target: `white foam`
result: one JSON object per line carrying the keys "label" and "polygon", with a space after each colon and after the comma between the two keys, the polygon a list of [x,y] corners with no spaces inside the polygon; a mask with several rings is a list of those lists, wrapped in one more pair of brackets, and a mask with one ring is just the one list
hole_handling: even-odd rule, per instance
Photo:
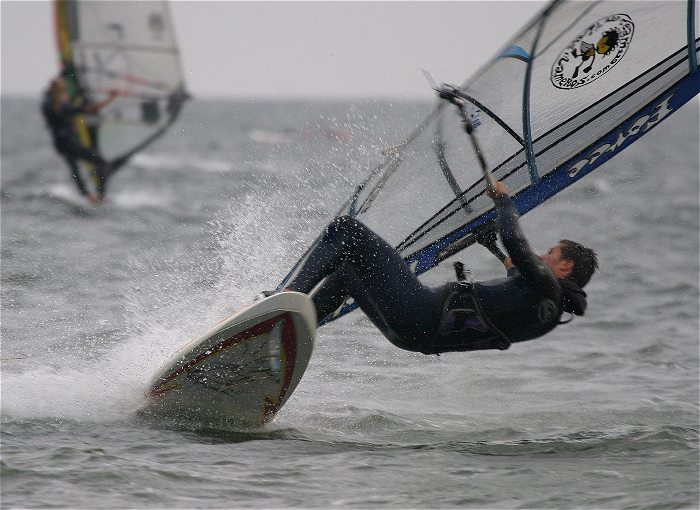
{"label": "white foam", "polygon": [[[20,373],[13,368],[3,373],[3,411],[8,416],[30,418],[54,418],[110,422],[127,418],[143,405],[149,379],[180,346],[208,329],[264,289],[274,289],[318,231],[315,225],[305,225],[298,217],[298,196],[261,185],[244,196],[231,199],[228,210],[207,225],[212,241],[205,246],[184,247],[176,253],[164,253],[157,259],[144,260],[138,253],[129,262],[130,276],[139,285],[123,298],[127,316],[120,326],[126,339],[100,353],[97,359],[90,360],[83,357],[53,357],[51,366],[30,366]],[[130,208],[155,205],[151,194],[129,192],[111,194],[106,205]],[[69,185],[57,185],[51,191],[64,197],[74,196]],[[159,198],[164,204],[169,198]]]}
{"label": "white foam", "polygon": [[146,170],[157,170],[161,171],[186,169],[203,171],[208,172],[231,172],[235,170],[233,162],[219,159],[208,159],[179,155],[153,154],[137,154],[130,160],[130,164]]}
{"label": "white foam", "polygon": [[119,191],[108,193],[104,205],[111,207],[117,207],[121,209],[130,210],[148,208],[165,209],[174,204],[177,198],[166,190],[161,190],[157,193],[148,190],[140,189],[136,190],[132,189],[128,191]]}

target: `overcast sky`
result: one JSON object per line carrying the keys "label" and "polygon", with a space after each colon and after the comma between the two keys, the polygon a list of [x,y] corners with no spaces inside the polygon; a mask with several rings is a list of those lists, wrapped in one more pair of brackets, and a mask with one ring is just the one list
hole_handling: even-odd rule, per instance
{"label": "overcast sky", "polygon": [[[171,1],[171,9],[181,51],[188,89],[196,97],[296,97],[350,98],[360,97],[433,98],[420,69],[429,70],[438,82],[461,83],[492,55],[545,4],[539,1],[365,2],[279,2],[194,1]],[[2,57],[0,64],[1,94],[38,95],[59,68],[54,40],[52,4],[48,1],[0,0]]]}

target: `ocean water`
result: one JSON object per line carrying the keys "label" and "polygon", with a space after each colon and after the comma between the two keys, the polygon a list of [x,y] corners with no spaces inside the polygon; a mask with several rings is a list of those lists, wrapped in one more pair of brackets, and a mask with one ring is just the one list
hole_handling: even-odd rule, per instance
{"label": "ocean water", "polygon": [[[376,103],[191,101],[171,133],[136,158],[112,180],[107,203],[89,207],[76,195],[63,162],[54,154],[34,99],[2,97],[1,242],[2,256],[1,507],[16,508],[699,508],[699,154],[698,101],[688,105],[615,159],[521,219],[532,244],[541,250],[565,236],[597,248],[602,268],[588,286],[588,314],[538,340],[519,344],[504,352],[451,353],[438,357],[398,351],[358,312],[320,329],[315,352],[303,381],[272,424],[256,430],[173,429],[138,417],[147,381],[163,361],[186,340],[202,332],[262,289],[274,288],[385,145],[397,143],[430,105]],[[479,279],[499,275],[498,264],[477,250],[459,255]],[[436,283],[452,277],[449,266],[428,277]]]}

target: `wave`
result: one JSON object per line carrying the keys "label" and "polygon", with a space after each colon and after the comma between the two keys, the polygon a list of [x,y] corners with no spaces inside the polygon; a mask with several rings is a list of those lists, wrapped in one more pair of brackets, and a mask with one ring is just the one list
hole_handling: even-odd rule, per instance
{"label": "wave", "polygon": [[209,159],[178,155],[174,156],[163,154],[136,154],[130,161],[131,165],[147,170],[157,170],[162,171],[187,169],[188,170],[196,170],[206,172],[211,172],[225,173],[237,171],[234,165],[231,161],[217,159]]}

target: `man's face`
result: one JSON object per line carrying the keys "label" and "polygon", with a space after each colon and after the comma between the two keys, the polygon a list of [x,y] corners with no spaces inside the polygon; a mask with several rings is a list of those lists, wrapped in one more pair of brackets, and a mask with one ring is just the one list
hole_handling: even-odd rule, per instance
{"label": "man's face", "polygon": [[68,95],[67,85],[65,81],[61,78],[57,78],[54,82],[53,87],[53,92],[56,97],[62,100],[64,100]]}
{"label": "man's face", "polygon": [[571,260],[562,258],[561,248],[562,244],[558,244],[551,247],[546,254],[540,256],[541,260],[547,265],[557,278],[564,278],[570,274],[573,268],[574,263]]}

